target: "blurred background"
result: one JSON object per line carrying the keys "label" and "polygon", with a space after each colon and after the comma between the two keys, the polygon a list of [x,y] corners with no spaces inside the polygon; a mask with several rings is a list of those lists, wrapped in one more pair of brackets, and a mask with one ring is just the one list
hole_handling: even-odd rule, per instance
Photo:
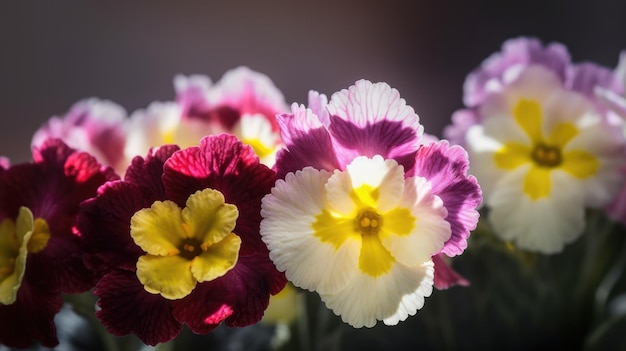
{"label": "blurred background", "polygon": [[375,1],[371,0],[347,2],[321,0],[305,2],[287,1],[95,1],[73,0],[38,1],[0,1],[0,154],[10,157],[13,163],[30,159],[30,139],[34,131],[51,116],[64,114],[74,102],[87,97],[97,97],[117,102],[130,113],[156,100],[171,100],[174,96],[172,80],[175,74],[206,74],[216,81],[228,70],[242,64],[268,75],[285,96],[288,103],[305,102],[308,90],[313,89],[329,95],[352,84],[359,78],[389,82],[419,114],[427,132],[439,135],[454,111],[462,106],[462,85],[466,75],[509,38],[519,36],[537,36],[545,42],[558,41],[568,46],[574,61],[590,60],[611,67],[615,66],[620,49],[626,49],[626,1],[536,0],[513,2],[492,0],[470,1]]}

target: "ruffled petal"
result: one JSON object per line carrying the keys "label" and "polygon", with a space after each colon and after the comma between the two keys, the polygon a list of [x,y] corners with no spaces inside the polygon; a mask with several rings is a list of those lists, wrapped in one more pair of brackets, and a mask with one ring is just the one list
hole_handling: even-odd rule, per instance
{"label": "ruffled petal", "polygon": [[441,199],[431,192],[431,185],[424,177],[407,178],[403,198],[399,205],[400,210],[408,209],[407,214],[399,218],[387,213],[383,215],[385,221],[403,220],[408,221],[406,216],[410,214],[414,219],[414,223],[409,232],[401,232],[393,230],[394,226],[384,222],[381,228],[380,238],[384,246],[398,262],[405,266],[416,267],[430,260],[432,256],[441,250],[449,239],[451,234],[450,223],[445,220],[447,212]]}
{"label": "ruffled petal", "polygon": [[190,294],[196,286],[197,281],[192,274],[189,260],[179,256],[168,256],[166,257],[158,256],[145,255],[140,257],[137,263],[137,276],[142,285],[144,285],[145,290],[153,294],[159,294],[164,297],[171,300],[180,299]]}
{"label": "ruffled petal", "polygon": [[322,169],[331,171],[340,167],[339,166],[328,130],[320,121],[318,117],[310,109],[294,104],[292,107],[292,114],[287,114],[279,115],[278,119],[281,129],[281,136],[286,147],[277,157],[276,168],[279,178],[283,179],[286,173],[302,169],[307,166],[311,166],[317,169]]}
{"label": "ruffled petal", "polygon": [[219,242],[208,247],[206,251],[193,259],[191,266],[191,271],[195,279],[201,282],[210,281],[222,276],[236,265],[238,258],[238,254],[242,240],[236,235],[231,233]]}
{"label": "ruffled petal", "polygon": [[261,235],[270,250],[270,257],[280,271],[285,271],[287,278],[297,286],[313,291],[324,292],[335,292],[345,286],[357,270],[358,257],[360,250],[360,242],[347,236],[341,231],[342,227],[329,229],[339,231],[333,236],[340,236],[345,239],[337,246],[335,241],[326,240],[313,226],[325,208],[324,185],[330,176],[328,172],[316,170],[309,167],[301,171],[288,174],[284,181],[279,179],[274,188],[263,200],[261,213],[264,219],[261,223]]}
{"label": "ruffled petal", "polygon": [[623,83],[615,73],[615,72],[609,69],[590,62],[587,62],[574,65],[571,74],[570,82],[572,90],[580,92],[593,100],[595,99],[595,90],[597,87],[606,89],[620,95],[624,93],[624,88]]}
{"label": "ruffled petal", "polygon": [[183,225],[182,210],[174,202],[167,200],[163,202],[159,201],[153,203],[151,207],[139,210],[131,218],[130,234],[134,242],[146,252],[152,255],[167,256],[179,253],[179,247],[183,239],[187,237],[186,233],[183,229]]}
{"label": "ruffled petal", "polygon": [[174,339],[182,329],[182,324],[173,317],[170,302],[159,295],[147,293],[133,272],[118,270],[105,275],[99,282],[93,293],[100,298],[97,303],[100,309],[96,311],[96,315],[110,334],[118,336],[123,336],[131,333],[135,335],[145,343],[153,346]]}
{"label": "ruffled petal", "polygon": [[222,322],[231,327],[244,327],[258,322],[269,304],[269,293],[277,293],[282,290],[286,283],[284,276],[276,270],[271,261],[265,255],[254,255],[240,258],[236,266],[222,277],[209,282],[200,283],[190,295],[183,299],[172,302],[175,317],[180,321],[188,325],[194,333],[203,334],[212,330]]}
{"label": "ruffled petal", "polygon": [[357,274],[345,288],[334,294],[326,294],[320,293],[320,297],[333,312],[341,317],[343,321],[356,328],[367,327],[373,327],[380,319],[387,325],[395,325],[399,322],[404,320],[410,315],[414,315],[424,304],[425,297],[431,296],[433,285],[433,264],[431,260],[419,266],[411,268],[396,263],[389,273],[376,278],[366,274]]}
{"label": "ruffled petal", "polygon": [[77,221],[77,226],[82,235],[81,248],[84,252],[84,259],[86,266],[95,271],[104,272],[117,267],[128,270],[135,270],[137,259],[145,253],[135,244],[130,235],[130,220],[134,213],[143,208],[148,208],[156,200],[154,192],[147,188],[131,182],[116,181],[108,183],[100,188],[98,196],[82,203],[80,212]]}
{"label": "ruffled petal", "polygon": [[475,229],[479,218],[477,208],[482,201],[482,193],[479,185],[475,177],[467,174],[469,166],[468,156],[465,150],[458,146],[451,146],[445,140],[440,142],[421,147],[417,153],[415,166],[407,175],[424,177],[432,184],[432,193],[440,197],[448,213],[446,219],[451,224],[451,237],[446,242],[441,252],[449,256],[461,254],[467,246],[467,240],[471,231]]}
{"label": "ruffled petal", "polygon": [[412,108],[402,99],[397,91],[385,83],[378,83],[374,84],[365,80],[359,80],[351,88],[334,93],[328,106],[331,121],[329,130],[332,137],[339,164],[338,168],[342,169],[354,159],[359,156],[372,157],[379,154],[385,159],[394,159],[406,169],[410,169],[413,165],[414,160],[412,156],[417,149],[418,141],[423,133],[423,127],[419,123],[419,118]]}

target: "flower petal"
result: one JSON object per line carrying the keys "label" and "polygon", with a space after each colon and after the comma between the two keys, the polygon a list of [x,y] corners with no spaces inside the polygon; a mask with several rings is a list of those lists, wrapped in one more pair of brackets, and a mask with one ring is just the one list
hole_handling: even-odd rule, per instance
{"label": "flower petal", "polygon": [[481,186],[475,177],[467,174],[469,166],[468,154],[464,149],[458,146],[451,146],[445,140],[434,144],[421,146],[416,156],[416,165],[407,176],[417,176],[426,178],[432,186],[431,192],[442,200],[448,213],[446,219],[451,225],[451,235],[443,247],[442,252],[449,256],[453,256],[461,254],[467,246],[467,240],[471,231],[475,229],[479,219],[477,208],[482,200]]}
{"label": "flower petal", "polygon": [[322,124],[318,116],[309,109],[293,104],[291,114],[284,114],[277,116],[281,131],[281,136],[286,148],[281,152],[277,158],[276,169],[279,178],[283,179],[286,173],[302,169],[307,166],[311,166],[317,169],[331,171],[335,169],[339,166],[327,127]]}
{"label": "flower petal", "polygon": [[179,251],[178,247],[182,240],[187,237],[182,225],[183,221],[182,214],[182,210],[172,201],[167,200],[162,202],[158,201],[154,202],[150,208],[141,209],[134,214],[131,219],[130,234],[136,244],[149,254],[154,255],[165,256],[177,254]]}
{"label": "flower petal", "polygon": [[386,325],[394,325],[404,320],[410,315],[414,315],[424,305],[424,299],[432,294],[433,280],[433,264],[431,260],[420,266],[411,268],[398,264],[394,264],[391,271],[387,274],[376,278],[366,274],[357,274],[345,288],[333,294],[320,293],[320,297],[333,312],[341,317],[343,321],[356,328],[365,327],[373,327],[379,320],[383,320]]}
{"label": "flower petal", "polygon": [[195,333],[204,334],[212,330],[223,322],[230,327],[244,327],[258,322],[269,304],[269,292],[278,293],[285,285],[286,281],[283,275],[277,271],[266,255],[254,255],[240,258],[236,266],[220,278],[207,282],[199,283],[189,296],[180,300],[172,301],[174,315],[178,320],[186,324]]}
{"label": "flower petal", "polygon": [[241,239],[236,235],[231,233],[220,241],[208,247],[206,251],[193,259],[191,266],[191,271],[195,279],[200,282],[210,281],[222,276],[227,272],[234,267],[238,259],[238,255],[241,244]]}
{"label": "flower petal", "polygon": [[[312,224],[316,222],[316,216],[320,215],[327,207],[324,197],[324,185],[330,176],[328,172],[307,167],[301,171],[287,174],[285,180],[278,180],[273,190],[263,200],[261,213],[264,219],[261,223],[261,235],[270,250],[270,257],[280,271],[285,271],[287,278],[297,286],[313,291],[324,292],[335,292],[345,286],[357,270],[358,257],[360,250],[360,241],[346,237],[338,247],[331,241],[321,241]],[[340,228],[336,228],[336,234],[343,237],[347,234]]]}
{"label": "flower petal", "polygon": [[26,279],[22,284],[18,292],[16,301],[10,305],[4,305],[0,304],[0,338],[0,344],[10,347],[21,348],[27,348],[38,342],[47,347],[52,348],[58,345],[57,331],[54,321],[54,317],[61,309],[63,301],[60,295],[47,291],[43,291],[36,285]]}
{"label": "flower petal", "polygon": [[414,161],[412,157],[418,146],[417,142],[423,134],[423,127],[419,123],[419,118],[412,108],[402,99],[397,91],[385,83],[372,83],[366,80],[360,80],[349,88],[333,94],[328,105],[331,123],[329,128],[339,163],[339,170],[343,168],[358,156],[372,157],[379,154],[385,159],[394,159],[408,170],[412,167]]}
{"label": "flower petal", "polygon": [[384,221],[380,235],[384,247],[388,249],[393,257],[405,266],[412,267],[420,266],[443,248],[445,242],[449,239],[451,234],[450,223],[445,220],[447,213],[442,201],[439,197],[432,194],[430,184],[425,178],[419,177],[406,179],[405,192],[399,208],[409,210],[414,222],[409,233],[401,233],[388,226],[386,222],[393,222],[399,220],[407,221],[407,218],[388,218],[388,214],[384,214]]}
{"label": "flower petal", "polygon": [[570,190],[578,186],[572,177],[563,172],[555,171],[550,173],[550,182],[552,186],[548,195],[539,199],[533,199],[523,194],[520,185],[525,177],[525,169],[513,171],[502,179],[495,192],[487,200],[491,210],[489,218],[496,234],[504,240],[512,241],[518,248],[549,254],[559,252],[563,249],[564,245],[573,241],[581,235],[584,228],[584,208],[581,194]]}
{"label": "flower petal", "polygon": [[134,334],[145,343],[153,346],[174,339],[182,329],[182,324],[173,318],[170,302],[159,295],[146,292],[134,273],[124,270],[116,270],[104,276],[98,283],[93,293],[100,298],[97,303],[100,309],[95,312],[97,317],[111,334],[117,336],[123,336],[130,333]]}
{"label": "flower petal", "polygon": [[171,300],[179,299],[188,295],[195,288],[197,281],[192,275],[190,267],[190,261],[180,256],[169,256],[165,257],[159,256],[145,255],[140,257],[137,263],[137,276],[139,280],[144,286],[145,290],[153,294],[159,294],[164,297]]}
{"label": "flower petal", "polygon": [[202,242],[203,245],[210,245],[219,242],[231,233],[235,226],[238,214],[236,206],[229,204],[225,204],[223,195],[218,191],[210,189],[200,190],[193,194],[187,199],[186,206],[182,211],[183,225],[188,237],[194,237]]}

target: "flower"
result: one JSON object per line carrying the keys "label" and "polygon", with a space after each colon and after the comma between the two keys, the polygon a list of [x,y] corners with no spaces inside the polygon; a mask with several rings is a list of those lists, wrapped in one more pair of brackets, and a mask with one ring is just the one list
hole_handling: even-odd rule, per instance
{"label": "flower", "polygon": [[223,322],[230,326],[244,326],[259,322],[268,303],[270,294],[277,294],[286,284],[285,276],[276,270],[268,255],[268,249],[261,240],[259,230],[261,198],[270,191],[275,179],[274,172],[259,162],[251,147],[244,145],[235,136],[224,134],[202,138],[200,145],[180,150],[177,146],[167,145],[150,151],[146,158],[136,157],[126,173],[124,180],[109,183],[100,189],[98,196],[84,203],[78,222],[85,239],[88,266],[98,272],[101,278],[94,289],[100,309],[95,314],[113,335],[136,334],[143,342],[152,345],[174,339],[185,323],[194,333],[207,333]]}
{"label": "flower", "polygon": [[348,89],[334,94],[328,104],[325,96],[313,91],[309,95],[309,108],[293,104],[292,113],[279,116],[282,137],[286,146],[278,153],[276,168],[280,178],[271,193],[263,198],[261,234],[270,251],[270,258],[295,286],[317,292],[325,303],[347,323],[355,327],[373,327],[379,319],[390,326],[417,312],[431,293],[436,273],[432,256],[442,253],[452,256],[462,253],[467,244],[466,240],[479,219],[475,208],[481,201],[480,190],[474,178],[466,175],[468,157],[460,147],[450,147],[446,141],[421,144],[423,129],[415,112],[389,85],[361,80]]}
{"label": "flower", "polygon": [[550,43],[544,46],[540,40],[535,38],[520,37],[507,40],[503,43],[501,51],[493,54],[484,61],[481,66],[469,74],[466,79],[463,88],[464,92],[463,101],[468,108],[455,111],[452,117],[453,123],[444,129],[444,136],[453,143],[464,146],[466,141],[467,130],[473,125],[481,123],[483,115],[478,110],[483,105],[490,95],[499,93],[514,81],[526,69],[530,67],[540,67],[551,72],[555,79],[561,82],[564,88],[581,93],[593,103],[600,105],[596,89],[600,89],[621,95],[624,90],[623,84],[615,74],[606,68],[590,63],[572,64],[570,55],[566,47],[559,43]]}
{"label": "flower", "polygon": [[472,111],[474,123],[464,124],[465,132],[459,132],[460,123],[450,128],[461,137],[460,143],[466,146],[474,173],[482,186],[489,214],[488,218],[496,235],[522,249],[548,254],[560,252],[566,244],[576,240],[584,230],[586,208],[605,206],[623,182],[617,171],[624,163],[624,139],[615,122],[593,91],[598,87],[618,91],[624,90],[618,79],[608,70],[590,63],[570,65],[564,47],[554,44],[542,49],[536,40],[521,38],[506,42],[502,53],[489,58],[478,71],[471,74],[466,83],[466,99],[474,105]]}
{"label": "flower", "polygon": [[117,177],[111,168],[101,166],[91,155],[70,148],[58,139],[49,139],[33,151],[33,162],[13,165],[0,172],[0,322],[0,343],[14,347],[27,347],[37,341],[48,348],[58,344],[54,319],[62,304],[61,294],[82,292],[90,289],[96,283],[93,274],[84,266],[80,248],[80,233],[76,231],[75,222],[80,202],[96,194],[96,189],[102,184]]}
{"label": "flower", "polygon": [[67,114],[61,117],[57,116],[52,117],[34,133],[31,143],[31,147],[40,147],[48,138],[59,138],[72,148],[90,153],[102,164],[112,166],[119,174],[123,174],[126,163],[124,156],[124,150],[126,139],[125,125],[126,121],[126,111],[119,105],[111,101],[94,98],[89,98],[77,102],[72,106]]}
{"label": "flower", "polygon": [[203,136],[227,133],[234,134],[242,141],[252,146],[263,162],[271,167],[274,163],[275,152],[281,145],[275,114],[288,111],[282,94],[267,76],[242,66],[226,72],[219,82],[213,85],[208,77],[200,75],[185,76],[177,75],[174,80],[177,95],[176,102],[154,102],[145,110],[139,110],[132,114],[130,119],[128,141],[125,152],[128,158],[145,154],[149,148],[167,144],[174,144],[184,147],[195,145]]}

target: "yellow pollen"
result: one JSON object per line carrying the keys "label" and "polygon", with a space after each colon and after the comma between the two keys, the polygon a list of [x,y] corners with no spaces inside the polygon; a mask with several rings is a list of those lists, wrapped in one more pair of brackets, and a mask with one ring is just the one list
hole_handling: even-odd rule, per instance
{"label": "yellow pollen", "polygon": [[366,208],[361,210],[355,219],[355,230],[363,235],[377,234],[380,228],[379,229],[382,218],[373,208]]}
{"label": "yellow pollen", "polygon": [[542,143],[538,143],[534,148],[531,153],[532,158],[539,166],[552,168],[560,165],[562,161],[561,152],[558,147],[549,146]]}
{"label": "yellow pollen", "polygon": [[182,244],[179,248],[181,256],[189,260],[193,259],[197,256],[203,251],[201,245],[200,241],[194,238],[189,238],[184,240]]}

